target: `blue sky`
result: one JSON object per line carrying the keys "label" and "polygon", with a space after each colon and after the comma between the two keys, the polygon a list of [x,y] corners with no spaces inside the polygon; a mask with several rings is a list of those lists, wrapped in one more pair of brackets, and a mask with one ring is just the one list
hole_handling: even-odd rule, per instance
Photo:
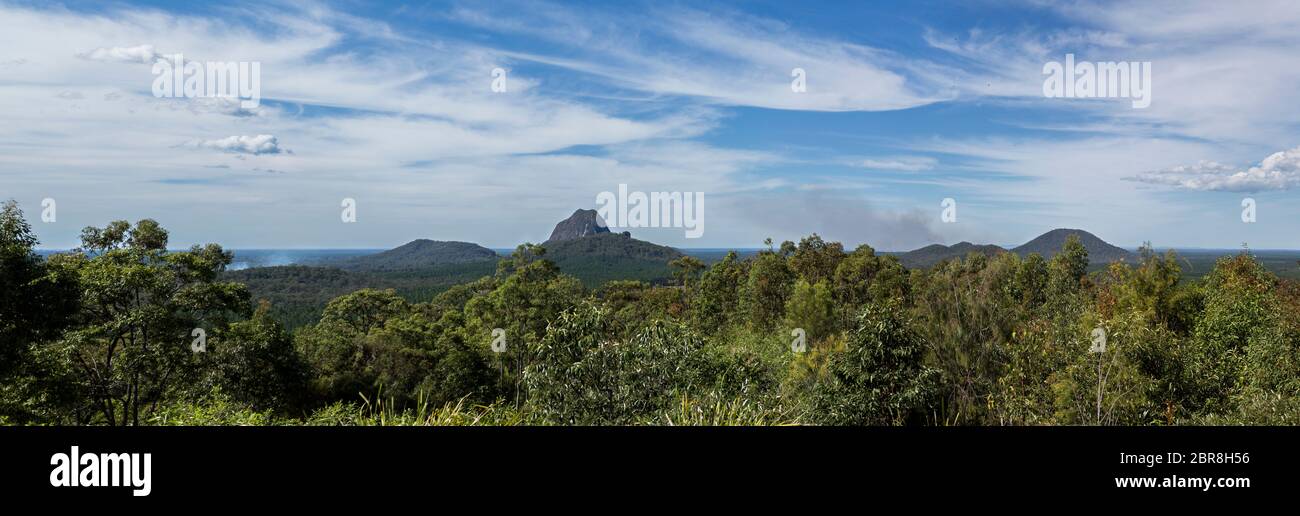
{"label": "blue sky", "polygon": [[[384,248],[418,238],[473,241],[493,248],[546,239],[554,223],[624,183],[633,191],[705,192],[704,236],[690,240],[680,228],[630,228],[638,238],[681,247],[751,247],[817,232],[828,238],[892,251],[963,240],[1016,245],[1057,226],[1087,229],[1115,244],[1198,247],[1300,248],[1300,101],[1300,7],[1288,2],[1045,2],[708,2],[422,2],[223,2],[177,7],[171,2],[75,3],[0,2],[0,195],[20,201],[46,248],[72,247],[82,226],[152,217],[171,230],[174,245],[215,242],[234,248]],[[260,62],[261,103],[255,109],[213,98],[155,98],[151,63],[178,52],[191,61]],[[1135,110],[1128,99],[1045,98],[1043,66],[1068,54],[1090,62],[1151,62],[1151,106]],[[339,220],[344,197],[357,202],[356,223]],[[957,221],[943,223],[940,202],[957,200]],[[1256,200],[1256,222],[1241,222],[1243,198]],[[41,222],[41,201],[56,200],[56,220]],[[791,91],[794,68],[805,70],[807,91]],[[494,68],[506,70],[506,92],[492,91]]]}

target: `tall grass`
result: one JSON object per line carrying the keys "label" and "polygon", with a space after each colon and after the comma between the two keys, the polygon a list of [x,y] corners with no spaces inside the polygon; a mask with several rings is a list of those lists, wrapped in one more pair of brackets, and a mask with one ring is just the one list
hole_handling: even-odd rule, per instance
{"label": "tall grass", "polygon": [[638,422],[643,425],[680,426],[784,426],[800,424],[797,417],[778,407],[770,407],[746,398],[725,399],[713,397],[695,400],[684,394],[677,405]]}
{"label": "tall grass", "polygon": [[404,409],[397,406],[389,399],[377,398],[373,401],[363,396],[362,403],[336,403],[316,411],[305,421],[305,425],[330,426],[514,426],[526,424],[524,413],[507,404],[499,402],[487,405],[477,405],[467,406],[465,398],[440,406],[434,406],[421,399],[413,407]]}

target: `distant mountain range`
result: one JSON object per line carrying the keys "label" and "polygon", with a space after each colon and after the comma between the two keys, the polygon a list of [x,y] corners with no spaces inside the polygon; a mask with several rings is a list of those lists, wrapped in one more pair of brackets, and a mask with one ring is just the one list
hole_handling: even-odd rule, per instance
{"label": "distant mountain range", "polygon": [[[660,280],[668,276],[667,262],[684,255],[680,250],[632,238],[628,232],[613,233],[604,225],[596,211],[579,209],[556,225],[543,245],[546,249],[546,257],[566,272],[594,285],[612,279]],[[962,242],[949,246],[934,244],[897,255],[902,263],[909,268],[929,268],[941,262],[977,253],[992,257],[1007,252],[1013,252],[1022,257],[1035,253],[1049,259],[1058,253],[1070,235],[1077,235],[1089,254],[1089,260],[1095,266],[1118,260],[1131,261],[1136,258],[1132,252],[1107,243],[1089,232],[1077,229],[1054,229],[1010,250],[996,245]],[[480,262],[495,262],[500,256],[494,251],[474,243],[420,239],[390,250],[337,262],[337,268],[355,272],[380,272],[415,271],[452,265]]]}
{"label": "distant mountain range", "polygon": [[[1061,228],[1052,230],[1010,250],[1020,256],[1025,257],[1035,253],[1049,259],[1058,253],[1070,235],[1077,235],[1088,253],[1090,263],[1094,265],[1106,264],[1117,260],[1124,261],[1133,261],[1137,258],[1134,253],[1106,242],[1087,231]],[[958,258],[962,258],[973,252],[992,257],[1009,251],[997,245],[978,245],[967,242],[962,242],[951,246],[935,244],[897,255],[902,263],[909,268],[929,268],[943,261]]]}
{"label": "distant mountain range", "polygon": [[[454,285],[470,282],[494,273],[500,254],[474,243],[419,239],[390,250],[357,256],[354,251],[261,251],[262,255],[249,254],[245,261],[270,265],[227,271],[226,278],[246,284],[256,299],[270,299],[278,318],[291,327],[314,323],[330,299],[363,288],[391,288],[408,300],[427,300]],[[557,224],[545,244],[545,257],[592,289],[612,280],[636,280],[659,284],[671,276],[667,263],[685,254],[677,249],[632,238],[628,232],[614,233],[600,223],[594,210],[580,210]],[[1069,235],[1076,234],[1089,253],[1090,263],[1096,268],[1115,260],[1135,260],[1134,254],[1105,242],[1084,230],[1057,228],[1011,250],[994,245],[978,245],[966,241],[950,246],[935,244],[904,253],[894,253],[908,268],[928,268],[948,259],[963,258],[973,252],[993,256],[1011,251],[1023,256],[1036,252],[1048,259],[1058,253]],[[1236,251],[1192,251],[1180,252],[1185,276],[1198,277],[1211,269],[1219,257]],[[1271,270],[1300,279],[1296,252],[1257,253]],[[707,262],[721,258],[726,251],[694,249],[686,252]],[[281,265],[293,262],[295,252],[307,253],[299,265]]]}
{"label": "distant mountain range", "polygon": [[[601,222],[596,210],[580,210],[555,225],[550,237],[543,245],[546,250],[545,257],[555,263],[561,270],[578,278],[589,285],[595,286],[612,279],[630,279],[646,281],[661,281],[669,276],[667,262],[684,255],[676,249],[632,238],[628,232],[613,233]],[[353,273],[438,272],[450,266],[484,263],[482,269],[490,272],[499,256],[495,251],[473,243],[419,239],[390,250],[335,262],[333,266]]]}
{"label": "distant mountain range", "polygon": [[973,252],[983,254],[991,257],[1008,251],[1004,248],[994,245],[978,245],[967,242],[961,242],[951,246],[947,246],[940,244],[933,244],[898,255],[901,262],[909,268],[929,268],[943,261],[966,256]]}

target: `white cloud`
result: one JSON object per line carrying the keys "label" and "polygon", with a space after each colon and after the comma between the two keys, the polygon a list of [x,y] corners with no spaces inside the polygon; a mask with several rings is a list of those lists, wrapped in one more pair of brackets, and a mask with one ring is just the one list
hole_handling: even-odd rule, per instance
{"label": "white cloud", "polygon": [[929,157],[919,157],[905,156],[903,157],[875,158],[865,159],[858,163],[859,167],[876,170],[907,171],[921,171],[933,169],[937,164],[937,160]]}
{"label": "white cloud", "polygon": [[[1291,1],[1265,0],[1251,3],[1248,9],[1214,0],[1156,0],[1138,3],[1121,3],[1098,0],[1081,0],[1070,2],[1026,2],[1066,21],[1068,28],[1028,27],[1018,32],[969,30],[963,33],[928,32],[924,38],[931,47],[945,51],[961,62],[956,72],[947,71],[962,96],[1071,110],[1093,117],[1111,133],[1139,131],[1152,136],[1176,135],[1198,139],[1275,147],[1294,142],[1294,120],[1300,117],[1300,57],[1294,50],[1300,43],[1300,12]],[[1067,53],[1075,54],[1078,61],[1108,61],[1151,62],[1152,77],[1151,107],[1133,110],[1128,99],[1087,100],[1042,98],[1043,66],[1047,61],[1061,61]]]}
{"label": "white cloud", "polygon": [[[214,241],[233,246],[285,246],[384,247],[420,236],[470,240],[502,247],[546,237],[551,225],[579,206],[592,206],[595,194],[623,182],[645,190],[707,191],[712,196],[748,187],[744,170],[773,159],[773,154],[731,150],[687,140],[716,126],[720,115],[712,107],[693,105],[622,114],[608,103],[563,97],[533,88],[537,80],[512,69],[508,93],[492,93],[490,70],[518,63],[504,53],[472,43],[396,35],[374,23],[358,23],[321,10],[283,12],[251,7],[232,7],[239,16],[206,18],[138,8],[88,15],[65,9],[32,9],[0,3],[0,31],[17,43],[0,48],[0,62],[24,61],[0,76],[0,180],[6,194],[29,206],[53,196],[64,206],[82,206],[66,223],[38,227],[44,246],[65,247],[76,243],[78,228],[123,218],[153,217],[171,228],[178,244]],[[167,52],[183,52],[188,59],[262,62],[263,105],[255,112],[241,111],[224,99],[157,99],[150,92],[153,77],[146,66],[108,66],[77,54],[143,38]],[[361,223],[340,230],[335,207],[343,196],[363,203]],[[269,219],[290,233],[240,231]],[[371,52],[336,45],[344,37],[365,39]],[[56,97],[60,91],[81,92],[83,99],[72,103]],[[240,23],[256,18],[258,32]],[[574,155],[574,146],[600,157]],[[681,233],[661,235],[668,244]]]}
{"label": "white cloud", "polygon": [[[775,20],[733,13],[667,8],[633,19],[587,10],[576,16],[555,5],[533,10],[518,6],[492,13],[459,9],[455,18],[488,30],[515,32],[538,16],[565,21],[565,27],[583,23],[581,30],[531,31],[532,35],[568,46],[574,50],[563,57],[513,52],[514,57],[595,75],[617,86],[661,96],[684,96],[720,105],[815,111],[876,111],[904,109],[946,100],[947,80],[940,65],[931,65],[928,73],[918,74],[914,63],[888,51],[848,41],[801,32]],[[794,69],[804,70],[806,91],[796,92],[792,87]],[[648,32],[672,46],[648,44],[645,39],[628,35]]]}
{"label": "white cloud", "polygon": [[[6,193],[30,205],[49,195],[79,207],[65,224],[37,226],[48,246],[75,244],[77,228],[123,217],[155,216],[178,236],[237,245],[284,246],[284,234],[240,230],[268,219],[293,232],[293,246],[381,247],[419,236],[473,240],[500,247],[545,237],[552,223],[621,181],[643,190],[708,191],[709,243],[756,245],[771,224],[795,237],[815,215],[777,210],[787,189],[862,191],[873,188],[873,209],[935,217],[939,198],[959,198],[962,224],[933,227],[985,228],[996,242],[1020,242],[1056,225],[1083,226],[1133,244],[1167,228],[1207,226],[1203,205],[1162,202],[1160,188],[1135,188],[1121,179],[1207,155],[1239,164],[1295,143],[1294,120],[1300,119],[1300,31],[1292,30],[1295,18],[1260,9],[1212,8],[1194,17],[1175,8],[1148,34],[1140,17],[1121,18],[1127,9],[1087,9],[1117,14],[1098,18],[1067,10],[1065,22],[1084,20],[1088,29],[930,39],[942,63],[910,60],[840,37],[746,16],[659,9],[633,22],[584,10],[533,18],[528,6],[479,18],[513,37],[457,41],[426,33],[400,34],[382,23],[352,18],[311,3],[224,7],[228,16],[204,17],[131,7],[92,14],[0,4],[0,31],[11,43],[0,48],[0,181]],[[953,84],[958,98],[1080,110],[1098,137],[1069,141],[1058,130],[1026,137],[951,139],[899,136],[892,149],[852,164],[882,170],[924,170],[938,166],[904,154],[939,154],[944,174],[852,174],[853,185],[811,181],[803,171],[754,172],[786,156],[728,149],[689,140],[726,121],[723,105],[825,111],[898,109],[950,97]],[[146,63],[147,49],[111,46],[144,41],[193,59],[262,62],[264,105],[256,112],[243,112],[220,100],[152,98],[148,66],[107,66],[99,61]],[[1080,49],[1102,50],[1107,58],[1155,60],[1156,86],[1152,109],[1136,112],[1122,103],[1050,101],[1041,98],[1041,59]],[[362,223],[340,230],[335,208],[342,196],[362,201]],[[525,47],[548,55],[528,55],[498,47],[525,38],[527,28],[556,44]],[[509,68],[509,94],[490,92],[491,68]],[[273,152],[251,140],[272,134],[292,143],[293,152]],[[563,74],[529,77],[537,62],[579,72],[571,83]],[[885,185],[915,180],[897,202],[880,203]],[[808,70],[808,94],[790,92],[790,68]],[[207,183],[201,189],[157,180],[232,178],[244,183]],[[169,152],[167,146],[186,141],[221,152]],[[806,160],[847,165],[841,150],[824,159],[813,150]],[[1225,18],[1213,39],[1199,37],[1217,16]],[[83,95],[77,102],[57,98],[65,90]],[[456,20],[472,24],[474,14],[459,10]],[[1059,119],[1077,131],[1077,118]]]}
{"label": "white cloud", "polygon": [[153,45],[146,44],[130,47],[102,47],[86,52],[78,53],[78,57],[85,59],[98,61],[136,63],[150,64],[161,57],[155,50]]}
{"label": "white cloud", "polygon": [[279,154],[288,150],[281,148],[276,137],[272,135],[261,134],[254,136],[246,136],[240,135],[217,139],[191,142],[189,146],[211,149],[240,154],[262,155],[267,154]]}
{"label": "white cloud", "polygon": [[1242,169],[1210,161],[1202,161],[1194,165],[1173,167],[1168,169],[1147,172],[1124,179],[1138,182],[1172,186],[1188,190],[1207,191],[1252,192],[1271,190],[1287,190],[1300,185],[1300,147],[1274,153],[1252,167]]}

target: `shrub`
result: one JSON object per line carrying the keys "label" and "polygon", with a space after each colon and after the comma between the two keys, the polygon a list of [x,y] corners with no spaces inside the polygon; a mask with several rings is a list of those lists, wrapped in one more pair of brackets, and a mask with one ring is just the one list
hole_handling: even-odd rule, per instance
{"label": "shrub", "polygon": [[703,338],[680,324],[658,321],[647,326],[625,341],[610,341],[611,329],[603,310],[590,305],[583,305],[562,315],[549,329],[545,337],[532,353],[533,360],[524,371],[529,407],[542,421],[559,424],[630,424],[671,406],[679,397],[708,393],[726,398],[739,395],[757,395],[770,390],[773,383],[755,358],[708,349]]}
{"label": "shrub", "polygon": [[925,347],[920,337],[910,326],[900,308],[895,303],[873,304],[867,306],[858,319],[856,328],[850,334],[846,349],[830,356],[825,377],[819,378],[814,388],[814,417],[819,423],[835,425],[902,425],[906,423],[923,421],[936,400],[939,372],[923,364]]}

